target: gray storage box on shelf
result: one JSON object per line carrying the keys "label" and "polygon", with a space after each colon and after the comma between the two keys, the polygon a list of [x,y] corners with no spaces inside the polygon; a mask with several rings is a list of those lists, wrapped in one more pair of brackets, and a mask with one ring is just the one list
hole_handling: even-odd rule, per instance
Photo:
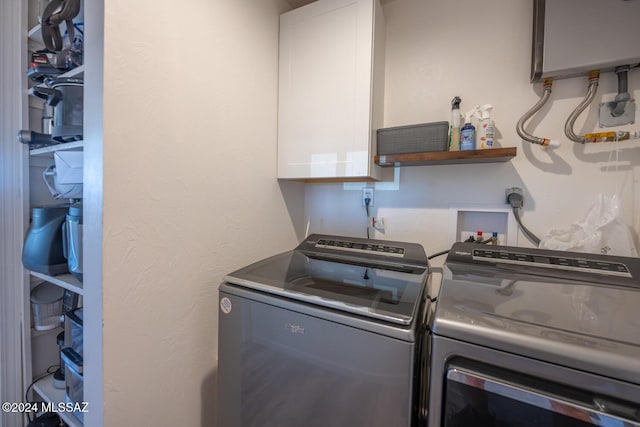
{"label": "gray storage box on shelf", "polygon": [[421,124],[410,125],[379,129],[377,131],[377,155],[384,155],[442,151],[446,151],[448,147],[448,133],[449,123],[446,121]]}

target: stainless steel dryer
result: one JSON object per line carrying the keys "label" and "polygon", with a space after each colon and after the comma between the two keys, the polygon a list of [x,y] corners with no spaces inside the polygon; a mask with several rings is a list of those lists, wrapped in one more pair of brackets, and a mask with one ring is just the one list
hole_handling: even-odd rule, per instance
{"label": "stainless steel dryer", "polygon": [[426,342],[425,317],[430,311],[428,293],[429,265],[423,248],[416,244],[321,235],[311,235],[295,249],[263,260],[228,275],[219,290],[218,427],[259,426],[297,427],[304,426],[408,426],[417,424],[421,386],[420,375],[425,372],[426,354],[422,346]]}
{"label": "stainless steel dryer", "polygon": [[444,266],[443,279],[432,326],[432,343],[429,418],[429,427],[486,426],[640,426],[640,259],[474,244],[454,244]]}

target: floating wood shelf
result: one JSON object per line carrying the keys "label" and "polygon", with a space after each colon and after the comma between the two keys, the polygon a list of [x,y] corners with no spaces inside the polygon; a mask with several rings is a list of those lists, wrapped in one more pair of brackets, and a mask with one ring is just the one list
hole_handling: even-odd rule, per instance
{"label": "floating wood shelf", "polygon": [[374,158],[375,163],[382,167],[432,165],[447,164],[485,163],[494,162],[505,162],[516,156],[517,151],[517,147],[507,147],[505,148],[496,148],[476,150],[454,151],[427,152],[421,153],[398,154],[378,156]]}

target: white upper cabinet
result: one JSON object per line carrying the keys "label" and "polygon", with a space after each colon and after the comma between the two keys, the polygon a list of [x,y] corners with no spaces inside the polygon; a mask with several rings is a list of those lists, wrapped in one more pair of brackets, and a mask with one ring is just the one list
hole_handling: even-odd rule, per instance
{"label": "white upper cabinet", "polygon": [[278,147],[278,178],[308,180],[323,179],[356,180],[381,179],[381,169],[373,163],[376,147],[376,129],[382,127],[384,78],[384,17],[378,0],[320,0],[283,14],[280,19],[279,88]]}

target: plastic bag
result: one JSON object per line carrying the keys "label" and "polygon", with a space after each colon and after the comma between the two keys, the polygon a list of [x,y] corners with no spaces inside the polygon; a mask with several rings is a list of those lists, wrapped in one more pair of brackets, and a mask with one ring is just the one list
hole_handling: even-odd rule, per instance
{"label": "plastic bag", "polygon": [[542,238],[539,247],[548,249],[595,253],[634,257],[638,256],[634,242],[630,231],[622,216],[619,198],[616,194],[609,197],[600,194],[592,203],[585,217],[582,221],[574,223],[568,228],[560,229],[552,229],[546,232]]}

